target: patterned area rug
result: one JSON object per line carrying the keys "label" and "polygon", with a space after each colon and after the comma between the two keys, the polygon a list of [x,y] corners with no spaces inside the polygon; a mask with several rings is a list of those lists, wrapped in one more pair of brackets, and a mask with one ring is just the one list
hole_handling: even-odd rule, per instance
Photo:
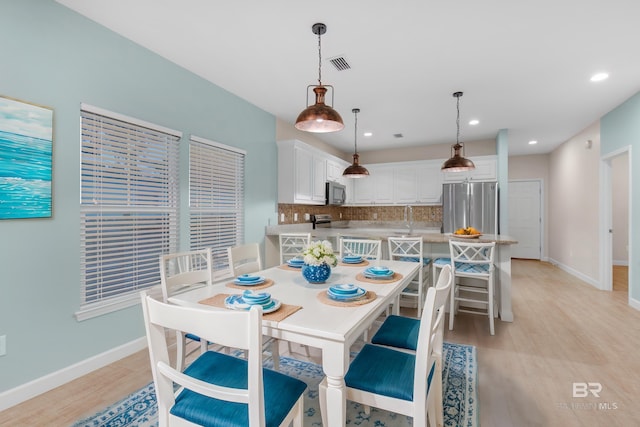
{"label": "patterned area rug", "polygon": [[[444,343],[443,379],[444,420],[445,426],[456,427],[475,427],[479,425],[477,394],[477,363],[475,347],[456,344]],[[94,416],[75,423],[72,427],[157,427],[156,401],[153,382]],[[305,413],[304,427],[315,427],[322,426],[318,399],[318,385],[323,376],[322,367],[316,364],[281,356],[280,368],[282,372],[305,381],[308,385],[304,403]],[[347,410],[347,424],[356,426],[397,427],[412,426],[412,418],[373,408],[368,416],[361,405],[348,401]]]}

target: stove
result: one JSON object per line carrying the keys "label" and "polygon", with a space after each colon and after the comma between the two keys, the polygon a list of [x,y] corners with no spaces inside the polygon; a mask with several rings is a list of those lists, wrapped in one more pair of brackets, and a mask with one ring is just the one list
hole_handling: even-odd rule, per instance
{"label": "stove", "polygon": [[332,218],[330,214],[319,214],[315,215],[311,215],[311,220],[313,229],[320,228],[331,228],[332,226],[331,227]]}

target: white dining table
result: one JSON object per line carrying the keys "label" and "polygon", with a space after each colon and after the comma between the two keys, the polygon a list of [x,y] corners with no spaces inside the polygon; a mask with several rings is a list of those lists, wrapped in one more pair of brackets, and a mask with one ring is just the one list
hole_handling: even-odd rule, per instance
{"label": "white dining table", "polygon": [[[367,266],[349,266],[339,265],[333,268],[330,278],[323,284],[311,284],[306,281],[299,270],[295,271],[277,266],[254,273],[274,281],[273,285],[260,291],[270,293],[272,297],[285,304],[302,306],[302,308],[280,321],[263,319],[263,333],[268,336],[283,340],[320,348],[322,352],[322,367],[327,380],[326,402],[320,402],[326,405],[326,422],[329,427],[345,426],[346,412],[346,398],[344,377],[348,369],[350,360],[350,348],[357,339],[364,334],[377,318],[393,303],[392,313],[398,314],[400,293],[417,273],[420,264],[416,262],[392,261],[370,261],[370,265],[384,265],[403,277],[393,283],[372,283],[356,279],[356,275],[363,272]],[[357,306],[334,306],[321,301],[318,297],[318,293],[326,291],[328,287],[337,284],[355,284],[376,294],[376,300]],[[195,303],[219,294],[240,294],[243,290],[225,286],[232,278],[223,282],[189,291],[170,298],[171,303]]]}

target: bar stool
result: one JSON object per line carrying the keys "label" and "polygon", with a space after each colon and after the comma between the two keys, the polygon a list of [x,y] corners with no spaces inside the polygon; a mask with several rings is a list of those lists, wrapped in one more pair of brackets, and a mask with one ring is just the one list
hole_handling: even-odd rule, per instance
{"label": "bar stool", "polygon": [[428,257],[424,257],[423,242],[422,237],[388,237],[389,259],[413,262],[421,262],[423,266],[418,270],[418,274],[402,292],[401,297],[417,299],[417,318],[420,318],[429,280],[429,271],[431,264],[431,259]]}
{"label": "bar stool", "polygon": [[[490,334],[494,336],[494,258],[495,242],[485,243],[452,240],[449,241],[451,257],[451,265],[454,281],[451,291],[449,319],[449,329],[453,331],[454,319],[457,312],[488,315],[490,325]],[[472,283],[459,284],[459,278],[477,279]],[[475,308],[479,305],[486,306],[486,310]],[[460,302],[465,303],[470,303],[470,306],[460,306]],[[477,281],[481,281],[485,283],[477,284]]]}
{"label": "bar stool", "polygon": [[432,262],[432,271],[433,275],[431,284],[432,283],[437,283],[437,278],[439,277],[440,271],[445,265],[451,265],[451,258],[447,257],[437,257],[439,258],[435,258]]}

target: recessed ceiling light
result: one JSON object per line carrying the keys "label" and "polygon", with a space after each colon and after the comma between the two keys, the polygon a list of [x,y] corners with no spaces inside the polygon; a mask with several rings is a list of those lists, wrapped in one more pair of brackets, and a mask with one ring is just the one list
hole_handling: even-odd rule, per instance
{"label": "recessed ceiling light", "polygon": [[472,126],[479,124],[479,120],[475,119],[473,119],[469,121],[469,125],[473,125]]}
{"label": "recessed ceiling light", "polygon": [[597,73],[593,75],[590,79],[590,81],[595,82],[597,82],[605,80],[609,77],[608,73],[602,72],[601,73]]}
{"label": "recessed ceiling light", "polygon": [[538,143],[538,141],[536,140],[531,140],[527,143],[530,145],[534,145]]}
{"label": "recessed ceiling light", "polygon": [[363,134],[365,137],[369,137],[373,135],[373,133],[371,132],[366,132]]}

